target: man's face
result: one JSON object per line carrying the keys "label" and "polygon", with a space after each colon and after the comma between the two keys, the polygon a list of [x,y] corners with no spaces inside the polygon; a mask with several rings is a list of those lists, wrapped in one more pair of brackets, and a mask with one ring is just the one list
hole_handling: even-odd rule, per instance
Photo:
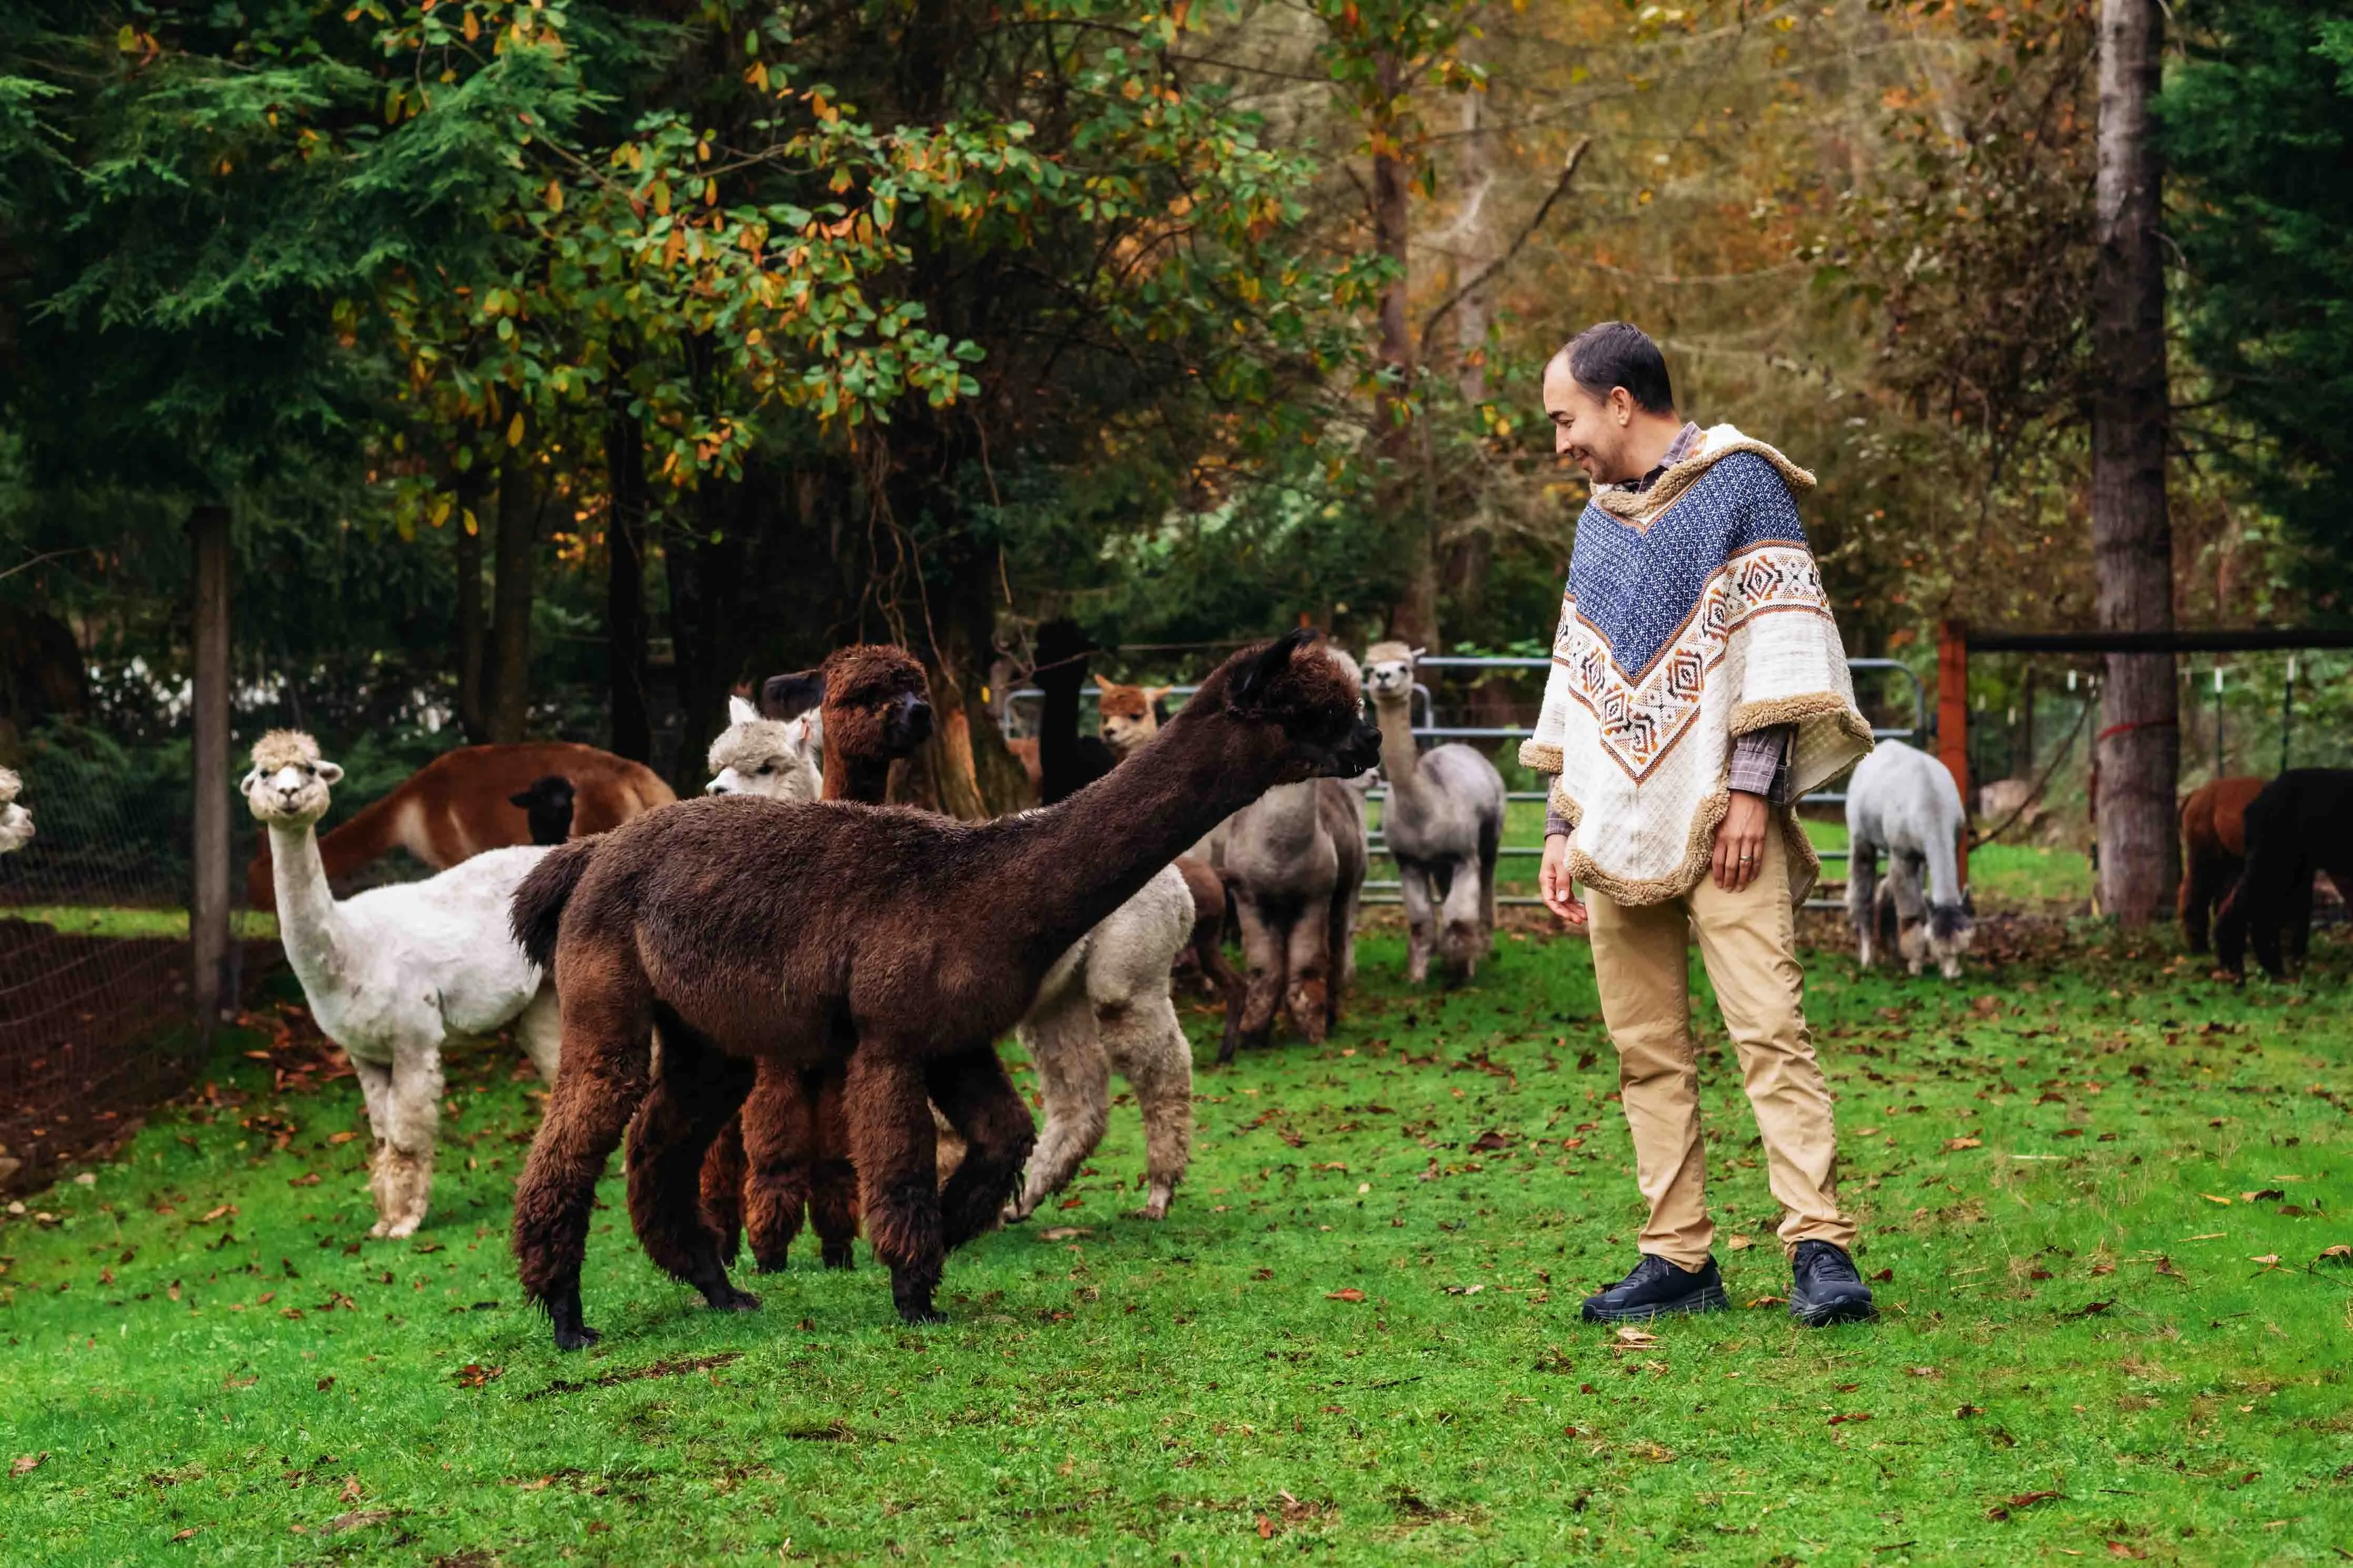
{"label": "man's face", "polygon": [[1613,389],[1606,398],[1598,397],[1576,381],[1564,359],[1556,358],[1546,367],[1543,384],[1544,405],[1556,428],[1556,452],[1567,456],[1598,485],[1639,478],[1641,471],[1631,467],[1633,401],[1622,389]]}

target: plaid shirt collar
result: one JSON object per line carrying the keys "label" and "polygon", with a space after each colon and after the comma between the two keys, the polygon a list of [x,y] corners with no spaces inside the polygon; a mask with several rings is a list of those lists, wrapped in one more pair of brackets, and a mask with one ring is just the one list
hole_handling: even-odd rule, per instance
{"label": "plaid shirt collar", "polygon": [[1620,483],[1613,488],[1637,494],[1646,493],[1654,487],[1666,469],[1694,456],[1704,443],[1704,432],[1696,423],[1686,421],[1659,463],[1638,479]]}

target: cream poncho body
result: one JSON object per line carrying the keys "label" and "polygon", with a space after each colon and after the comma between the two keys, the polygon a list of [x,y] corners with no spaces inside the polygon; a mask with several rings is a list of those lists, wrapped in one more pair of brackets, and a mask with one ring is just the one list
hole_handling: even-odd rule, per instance
{"label": "cream poncho body", "polygon": [[[1767,726],[1795,724],[1787,777],[1791,802],[1839,773],[1872,748],[1871,728],[1857,710],[1842,644],[1797,512],[1794,491],[1812,488],[1814,478],[1771,447],[1721,425],[1708,430],[1699,452],[1667,469],[1647,493],[1599,489],[1579,520],[1544,704],[1535,737],[1521,747],[1523,763],[1552,776],[1551,810],[1572,825],[1568,867],[1576,880],[1624,904],[1655,904],[1684,894],[1706,873],[1714,834],[1728,805],[1727,773],[1733,736]],[[1803,900],[1820,867],[1792,809],[1778,811],[1790,858],[1792,899]]]}

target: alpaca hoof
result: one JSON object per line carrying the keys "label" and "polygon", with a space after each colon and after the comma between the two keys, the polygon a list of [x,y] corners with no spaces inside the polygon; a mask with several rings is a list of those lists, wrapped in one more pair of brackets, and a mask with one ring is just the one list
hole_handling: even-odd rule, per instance
{"label": "alpaca hoof", "polygon": [[761,1304],[758,1296],[740,1289],[723,1279],[715,1285],[703,1288],[707,1306],[714,1310],[742,1312],[759,1311]]}
{"label": "alpaca hoof", "polygon": [[421,1218],[404,1218],[383,1231],[384,1237],[396,1239],[413,1237],[421,1226]]}
{"label": "alpaca hoof", "polygon": [[903,1306],[900,1307],[900,1316],[902,1323],[908,1326],[929,1326],[944,1324],[949,1321],[947,1315],[927,1303],[919,1309],[913,1309]]}
{"label": "alpaca hoof", "polygon": [[1158,1222],[1166,1219],[1173,1196],[1172,1193],[1164,1191],[1148,1194],[1145,1204],[1138,1216],[1148,1221]]}
{"label": "alpaca hoof", "polygon": [[846,1239],[839,1242],[826,1241],[821,1246],[821,1264],[825,1268],[845,1270],[854,1268],[853,1244]]}
{"label": "alpaca hoof", "polygon": [[371,1238],[385,1238],[390,1234],[388,1222],[381,1219],[370,1227],[368,1234]]}
{"label": "alpaca hoof", "polygon": [[560,1351],[575,1351],[596,1344],[601,1338],[600,1332],[584,1324],[578,1324],[567,1328],[559,1326],[554,1331],[554,1343]]}

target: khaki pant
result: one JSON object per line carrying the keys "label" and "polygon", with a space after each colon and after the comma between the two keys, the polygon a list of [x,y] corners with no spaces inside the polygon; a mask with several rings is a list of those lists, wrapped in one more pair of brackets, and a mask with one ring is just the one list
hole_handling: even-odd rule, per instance
{"label": "khaki pant", "polygon": [[1687,940],[1696,931],[1703,960],[1736,1050],[1767,1162],[1770,1190],[1786,1212],[1778,1234],[1787,1248],[1811,1238],[1852,1250],[1856,1228],[1835,1197],[1836,1147],[1831,1099],[1802,1013],[1803,974],[1796,960],[1787,856],[1778,832],[1768,830],[1757,876],[1742,892],[1725,892],[1708,876],[1682,898],[1650,906],[1623,906],[1589,889],[1591,945],[1603,1016],[1620,1057],[1622,1101],[1633,1141],[1639,1188],[1651,1208],[1639,1248],[1692,1270],[1710,1254],[1715,1226],[1707,1212],[1694,1047],[1689,1026]]}

